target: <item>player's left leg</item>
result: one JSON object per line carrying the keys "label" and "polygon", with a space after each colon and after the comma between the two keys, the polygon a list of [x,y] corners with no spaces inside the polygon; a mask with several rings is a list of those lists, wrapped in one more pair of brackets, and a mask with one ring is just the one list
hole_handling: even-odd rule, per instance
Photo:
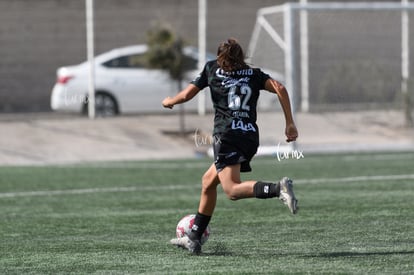
{"label": "player's left leg", "polygon": [[217,195],[217,186],[220,182],[218,177],[216,168],[213,163],[208,170],[204,174],[202,178],[202,188],[199,205],[198,211],[195,218],[191,233],[187,236],[181,238],[177,238],[170,240],[171,244],[184,248],[195,254],[201,253],[201,240],[202,236],[210,221],[212,215],[214,211],[216,205]]}
{"label": "player's left leg", "polygon": [[217,195],[217,187],[220,183],[215,165],[213,163],[209,168],[204,174],[202,178],[202,187],[199,205],[198,212],[208,216],[212,216],[216,205]]}
{"label": "player's left leg", "polygon": [[215,165],[213,163],[208,170],[204,174],[202,178],[202,187],[198,211],[196,215],[194,223],[191,234],[189,236],[191,240],[196,240],[200,241],[204,232],[208,225],[213,214],[216,205],[217,197],[217,187],[220,183]]}

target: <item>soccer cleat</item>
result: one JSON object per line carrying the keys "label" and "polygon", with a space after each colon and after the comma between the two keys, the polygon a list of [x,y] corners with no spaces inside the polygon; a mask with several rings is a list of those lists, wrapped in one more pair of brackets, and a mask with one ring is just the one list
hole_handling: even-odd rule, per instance
{"label": "soccer cleat", "polygon": [[280,182],[280,193],[279,198],[283,203],[287,205],[290,210],[292,214],[296,214],[298,210],[298,209],[297,205],[298,201],[295,197],[294,193],[293,192],[293,185],[292,180],[286,177],[284,177]]}
{"label": "soccer cleat", "polygon": [[191,253],[196,254],[200,254],[201,252],[201,244],[199,240],[191,240],[186,234],[186,236],[179,238],[175,238],[170,240],[170,243],[177,246],[178,247],[189,250]]}

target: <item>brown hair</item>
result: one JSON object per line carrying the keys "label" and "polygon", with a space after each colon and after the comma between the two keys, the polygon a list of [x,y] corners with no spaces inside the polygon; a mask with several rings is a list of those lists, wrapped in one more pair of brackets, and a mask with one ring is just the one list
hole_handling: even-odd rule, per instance
{"label": "brown hair", "polygon": [[245,56],[243,50],[237,40],[233,38],[229,38],[228,40],[221,43],[220,44],[217,51],[217,62],[221,69],[225,71],[233,71],[246,68],[249,66],[244,62]]}

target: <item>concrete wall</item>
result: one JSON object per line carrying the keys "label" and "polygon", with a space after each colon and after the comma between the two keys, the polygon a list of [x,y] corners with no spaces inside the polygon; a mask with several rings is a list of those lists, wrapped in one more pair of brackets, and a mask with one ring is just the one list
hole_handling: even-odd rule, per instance
{"label": "concrete wall", "polygon": [[[56,78],[56,69],[61,66],[80,63],[86,59],[85,0],[1,0],[0,5],[0,112],[27,112],[46,111],[50,110],[49,103],[50,93]],[[100,53],[113,48],[132,44],[145,43],[146,39],[146,31],[157,21],[169,22],[190,44],[197,45],[197,17],[198,1],[194,0],[95,0],[96,32],[96,53]],[[230,36],[238,37],[240,41],[246,48],[255,23],[257,8],[279,4],[285,1],[273,0],[234,0],[230,1],[218,0],[208,0],[208,49],[214,53],[219,42]]]}

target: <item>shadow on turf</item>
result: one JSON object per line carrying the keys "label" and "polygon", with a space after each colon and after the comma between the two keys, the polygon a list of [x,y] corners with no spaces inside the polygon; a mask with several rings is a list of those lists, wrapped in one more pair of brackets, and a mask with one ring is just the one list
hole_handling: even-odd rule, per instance
{"label": "shadow on turf", "polygon": [[227,246],[223,243],[219,242],[212,247],[211,251],[203,252],[202,255],[207,256],[233,256],[234,253],[228,250]]}
{"label": "shadow on turf", "polygon": [[[320,254],[304,255],[295,253],[296,256],[301,256],[305,258],[331,258],[352,257],[357,257],[376,256],[399,255],[410,255],[414,254],[414,251],[407,251],[373,252],[357,252],[343,251],[341,252],[319,253]],[[224,243],[218,243],[209,251],[204,252],[200,255],[207,256],[237,256],[243,256],[239,253],[235,253],[229,250]],[[280,256],[285,255],[286,257],[286,253],[281,253]],[[273,257],[276,254],[271,253]]]}
{"label": "shadow on turf", "polygon": [[309,255],[303,256],[306,257],[313,258],[317,257],[324,258],[328,258],[347,257],[355,257],[372,256],[376,256],[397,255],[407,255],[414,254],[414,251],[405,251],[375,252],[354,252],[344,251],[342,252],[321,253],[319,254]]}

